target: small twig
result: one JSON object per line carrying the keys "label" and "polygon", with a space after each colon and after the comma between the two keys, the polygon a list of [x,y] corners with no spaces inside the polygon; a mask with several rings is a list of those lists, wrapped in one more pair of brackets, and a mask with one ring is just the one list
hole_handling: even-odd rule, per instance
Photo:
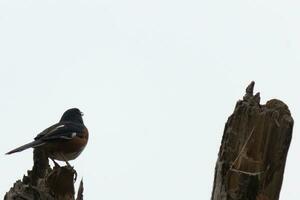
{"label": "small twig", "polygon": [[252,176],[256,176],[261,174],[265,172],[265,169],[264,171],[256,172],[250,172],[239,170],[232,168],[231,167],[230,171],[238,172],[239,173],[246,174]]}
{"label": "small twig", "polygon": [[253,127],[252,131],[251,132],[246,140],[239,153],[231,165],[229,169],[226,173],[226,177],[228,175],[229,171],[234,171],[233,168],[233,167],[243,152],[248,143],[250,139],[253,134],[255,128]]}
{"label": "small twig", "polygon": [[81,180],[79,188],[77,194],[77,196],[76,200],[83,200],[83,190],[84,192],[83,184],[83,180]]}

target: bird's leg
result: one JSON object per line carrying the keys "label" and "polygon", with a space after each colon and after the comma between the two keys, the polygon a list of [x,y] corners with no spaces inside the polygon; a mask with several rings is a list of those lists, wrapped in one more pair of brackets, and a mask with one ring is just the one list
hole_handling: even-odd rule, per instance
{"label": "bird's leg", "polygon": [[75,169],[74,171],[74,169],[69,163],[63,154],[60,154],[60,155],[66,163],[68,167],[70,167],[74,172],[75,177],[74,178],[75,183],[77,179],[77,173]]}
{"label": "bird's leg", "polygon": [[53,162],[55,166],[56,167],[60,167],[60,165],[56,162],[55,161],[53,158],[50,158]]}
{"label": "bird's leg", "polygon": [[68,167],[73,168],[67,160],[65,156],[62,154],[60,154],[61,158],[65,161]]}

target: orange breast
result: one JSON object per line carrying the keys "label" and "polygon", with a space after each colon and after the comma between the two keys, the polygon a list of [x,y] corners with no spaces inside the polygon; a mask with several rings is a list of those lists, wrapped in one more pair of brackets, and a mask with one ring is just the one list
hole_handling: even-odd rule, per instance
{"label": "orange breast", "polygon": [[[80,137],[76,136],[69,140],[59,141],[54,141],[50,143],[50,142],[42,146],[49,155],[49,157],[56,159],[61,160],[59,155],[62,154],[67,158],[70,157],[68,160],[71,160],[76,158],[85,147],[88,141],[88,131],[86,127],[83,132],[83,133],[82,137]],[[73,156],[68,156],[68,155],[72,155]]]}

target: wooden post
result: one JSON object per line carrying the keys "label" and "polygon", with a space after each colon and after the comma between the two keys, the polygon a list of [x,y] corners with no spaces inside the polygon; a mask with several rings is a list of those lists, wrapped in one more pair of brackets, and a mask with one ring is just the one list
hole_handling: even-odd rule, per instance
{"label": "wooden post", "polygon": [[[22,180],[16,181],[12,188],[5,194],[4,200],[38,199],[39,200],[74,200],[74,183],[76,179],[77,174],[75,170],[71,167],[63,167],[55,166],[53,169],[49,166],[48,159],[45,155],[39,148],[34,149],[34,165],[32,170],[28,171],[27,176],[24,176]],[[83,200],[83,185],[82,181],[81,181],[76,200]]]}
{"label": "wooden post", "polygon": [[279,100],[273,99],[269,101],[264,105],[260,105],[260,94],[253,95],[254,81],[246,88],[246,94],[242,100],[238,101],[233,113],[228,119],[226,123],[215,169],[215,173],[214,182],[211,200],[278,200],[282,183],[286,159],[292,135],[293,123],[293,119],[286,104]]}

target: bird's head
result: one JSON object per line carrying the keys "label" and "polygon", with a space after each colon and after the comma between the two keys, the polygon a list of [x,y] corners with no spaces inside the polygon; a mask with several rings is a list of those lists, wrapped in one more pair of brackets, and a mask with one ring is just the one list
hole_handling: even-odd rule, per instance
{"label": "bird's head", "polygon": [[60,122],[66,121],[77,122],[84,124],[83,123],[83,118],[82,120],[83,113],[77,108],[72,108],[65,111],[60,120]]}

